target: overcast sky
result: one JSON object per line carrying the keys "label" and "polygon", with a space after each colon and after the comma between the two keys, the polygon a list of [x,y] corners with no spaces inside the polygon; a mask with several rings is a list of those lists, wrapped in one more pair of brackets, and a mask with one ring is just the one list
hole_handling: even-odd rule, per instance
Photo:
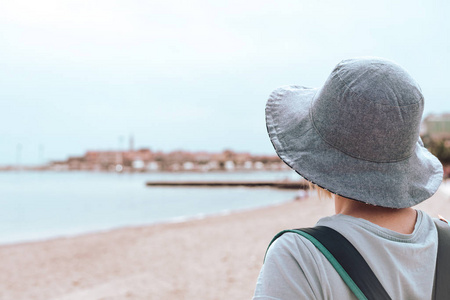
{"label": "overcast sky", "polygon": [[153,150],[171,151],[176,149],[218,151],[225,149],[274,154],[265,129],[264,108],[267,97],[279,85],[294,84],[315,87],[322,85],[334,66],[342,59],[358,56],[379,56],[394,60],[407,69],[421,86],[425,97],[425,114],[450,112],[450,40],[449,1],[394,1],[388,0],[370,1],[301,1],[255,1],[93,0],[1,0],[0,6],[0,164],[35,164],[82,154],[87,150],[127,149],[129,136],[133,134],[136,148],[147,147]]}

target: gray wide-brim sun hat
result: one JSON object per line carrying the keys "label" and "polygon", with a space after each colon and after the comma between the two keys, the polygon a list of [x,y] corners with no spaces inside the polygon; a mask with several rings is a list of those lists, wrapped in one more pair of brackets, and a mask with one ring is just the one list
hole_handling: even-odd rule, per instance
{"label": "gray wide-brim sun hat", "polygon": [[390,61],[378,58],[356,58],[343,61],[337,65],[322,88],[308,88],[296,85],[284,86],[275,90],[270,96],[266,106],[266,123],[268,132],[273,145],[280,158],[305,179],[337,195],[374,205],[393,208],[401,208],[410,207],[431,197],[439,187],[443,177],[442,164],[424,146],[419,136],[419,132],[424,103],[423,97],[419,86],[404,69]]}

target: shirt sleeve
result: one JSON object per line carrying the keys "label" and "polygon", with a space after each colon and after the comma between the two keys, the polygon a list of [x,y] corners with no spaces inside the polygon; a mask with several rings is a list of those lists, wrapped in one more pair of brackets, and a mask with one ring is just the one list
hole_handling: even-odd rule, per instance
{"label": "shirt sleeve", "polygon": [[265,261],[258,278],[253,300],[272,300],[276,299],[280,300],[297,299],[324,299],[323,288],[321,284],[321,276],[315,256],[315,247],[310,242],[305,240],[294,233],[285,233],[274,242],[270,247],[266,255]]}

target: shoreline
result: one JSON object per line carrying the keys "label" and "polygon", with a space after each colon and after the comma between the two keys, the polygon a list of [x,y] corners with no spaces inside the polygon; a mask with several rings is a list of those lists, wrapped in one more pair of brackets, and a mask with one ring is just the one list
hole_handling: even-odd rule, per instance
{"label": "shoreline", "polygon": [[128,229],[132,230],[144,227],[157,226],[163,226],[169,224],[173,224],[184,223],[209,218],[213,218],[230,215],[231,214],[240,213],[279,206],[292,201],[295,201],[295,197],[291,199],[279,202],[255,207],[249,207],[245,208],[224,210],[212,213],[199,213],[195,215],[189,215],[173,217],[169,219],[139,224],[119,225],[113,227],[101,229],[83,230],[78,232],[52,235],[47,237],[26,238],[22,240],[0,242],[0,247],[36,243],[46,242],[54,240],[75,238],[86,235],[94,235],[124,229]]}
{"label": "shoreline", "polygon": [[[275,234],[283,229],[308,226],[313,226],[320,217],[333,214],[334,209],[332,201],[326,199],[320,200],[313,197],[298,201],[293,201],[264,207],[180,222],[131,227],[50,240],[0,246],[0,260],[4,270],[0,274],[0,299],[29,300],[91,300],[106,299],[110,300],[133,299],[251,299],[267,245]],[[440,189],[432,198],[415,207],[426,211],[434,218],[438,213],[450,219],[450,197],[446,189]]]}

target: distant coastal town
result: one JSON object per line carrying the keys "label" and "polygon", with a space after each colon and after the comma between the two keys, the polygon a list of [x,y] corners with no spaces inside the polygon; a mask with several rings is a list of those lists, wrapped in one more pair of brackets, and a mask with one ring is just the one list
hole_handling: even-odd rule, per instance
{"label": "distant coastal town", "polygon": [[287,166],[282,162],[278,156],[255,156],[248,153],[239,153],[228,150],[219,153],[201,152],[175,151],[166,153],[160,151],[154,152],[149,149],[143,149],[135,150],[131,149],[127,151],[87,151],[83,156],[75,157],[70,157],[64,161],[55,161],[46,166],[46,169],[61,171],[72,170],[95,171],[132,172],[134,171],[149,172],[170,171],[174,172],[179,171],[199,171],[203,172],[212,171],[262,170],[278,170],[287,169]]}
{"label": "distant coastal town", "polygon": [[[227,150],[217,153],[203,151],[193,152],[180,150],[171,152],[153,151],[147,148],[134,150],[131,144],[130,149],[123,151],[116,151],[112,150],[102,151],[87,151],[84,155],[78,156],[72,156],[65,160],[57,161],[52,161],[45,165],[28,167],[22,166],[20,170],[55,171],[90,171],[113,172],[178,172],[182,171],[197,172],[220,171],[255,171],[284,170],[288,168],[277,155],[253,155],[249,153],[236,152]],[[3,168],[3,171],[14,170],[18,169],[13,167]]]}

